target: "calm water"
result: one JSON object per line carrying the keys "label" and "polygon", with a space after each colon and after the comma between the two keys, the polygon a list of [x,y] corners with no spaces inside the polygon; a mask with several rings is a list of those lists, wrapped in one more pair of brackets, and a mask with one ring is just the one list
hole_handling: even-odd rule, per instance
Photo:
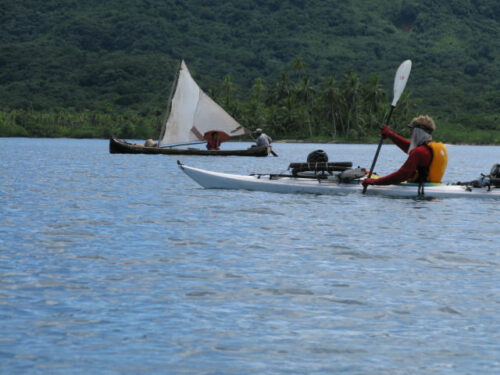
{"label": "calm water", "polygon": [[[499,201],[456,199],[425,201],[352,195],[346,196],[285,195],[240,191],[203,190],[181,173],[175,163],[177,159],[188,165],[221,171],[243,173],[284,171],[290,162],[305,161],[308,153],[319,147],[327,151],[331,161],[347,161],[369,168],[376,145],[275,144],[279,158],[109,155],[107,140],[0,139],[0,373],[7,374],[368,374],[500,374],[500,308]],[[446,181],[471,180],[500,162],[500,147],[450,146]],[[383,175],[397,169],[406,156],[392,145],[384,145],[375,170]],[[247,144],[231,144],[228,148],[243,147]]]}

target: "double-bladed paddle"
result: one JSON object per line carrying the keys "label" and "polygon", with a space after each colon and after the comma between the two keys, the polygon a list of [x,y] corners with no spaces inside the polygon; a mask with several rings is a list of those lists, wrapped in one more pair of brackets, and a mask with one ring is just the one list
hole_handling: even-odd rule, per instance
{"label": "double-bladed paddle", "polygon": [[[405,60],[399,67],[396,73],[394,81],[393,98],[388,116],[386,122],[387,126],[389,124],[392,113],[395,107],[403,92],[410,74],[412,64],[410,60]],[[374,169],[381,147],[383,143],[384,138],[381,134],[379,143],[367,178],[370,178]],[[363,189],[363,195],[367,189],[367,184]]]}

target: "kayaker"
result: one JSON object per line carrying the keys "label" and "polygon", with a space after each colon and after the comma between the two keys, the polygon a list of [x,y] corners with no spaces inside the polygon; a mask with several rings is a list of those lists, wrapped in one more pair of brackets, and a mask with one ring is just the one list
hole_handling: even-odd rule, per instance
{"label": "kayaker", "polygon": [[447,164],[447,152],[445,147],[442,143],[432,141],[432,133],[435,129],[435,124],[432,118],[428,116],[420,116],[412,119],[408,126],[411,130],[411,136],[410,140],[405,139],[391,130],[388,125],[384,125],[381,129],[381,135],[385,138],[389,138],[402,150],[409,155],[407,160],[399,170],[384,177],[376,179],[372,178],[367,178],[363,181],[363,185],[383,185],[398,184],[405,181],[412,182],[440,182],[444,174]]}
{"label": "kayaker", "polygon": [[257,128],[255,131],[256,136],[257,134],[256,142],[256,146],[270,146],[270,145],[272,142],[272,140],[267,134],[263,133],[262,129],[261,128]]}

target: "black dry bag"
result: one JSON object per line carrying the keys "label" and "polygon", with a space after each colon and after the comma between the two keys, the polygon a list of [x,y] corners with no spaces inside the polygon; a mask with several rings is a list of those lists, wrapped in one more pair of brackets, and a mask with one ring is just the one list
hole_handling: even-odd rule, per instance
{"label": "black dry bag", "polygon": [[490,176],[496,178],[500,178],[500,164],[494,164],[490,172]]}
{"label": "black dry bag", "polygon": [[312,152],[308,155],[307,160],[308,163],[328,162],[328,156],[325,151],[324,151],[320,149]]}

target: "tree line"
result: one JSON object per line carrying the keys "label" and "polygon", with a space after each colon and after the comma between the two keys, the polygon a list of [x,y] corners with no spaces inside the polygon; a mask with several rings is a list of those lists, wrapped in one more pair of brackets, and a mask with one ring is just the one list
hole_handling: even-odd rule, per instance
{"label": "tree line", "polygon": [[[375,142],[388,113],[392,96],[381,82],[380,76],[374,72],[363,78],[359,73],[349,70],[337,77],[331,75],[315,81],[308,74],[309,68],[298,55],[288,70],[282,72],[276,80],[267,83],[261,78],[256,78],[249,90],[240,89],[230,74],[226,74],[218,83],[204,90],[241,124],[251,130],[259,127],[275,139],[291,139],[307,141],[360,142]],[[156,139],[159,135],[164,114],[161,108],[145,110],[110,105],[103,108],[78,110],[72,109],[42,109],[26,108],[0,111],[0,137],[57,137],[80,138],[108,138],[112,136],[128,139]],[[410,136],[406,124],[417,114],[430,114],[437,122],[435,138],[447,143],[500,144],[497,116],[455,116],[451,118],[419,110],[419,102],[411,99],[411,88],[407,88],[399,100],[392,117],[391,127],[405,136]],[[247,135],[243,140],[251,140]]]}
{"label": "tree line", "polygon": [[[266,133],[277,139],[319,140],[330,141],[361,141],[376,137],[389,109],[388,94],[377,73],[373,73],[363,80],[359,74],[353,71],[347,71],[340,77],[329,76],[315,84],[308,74],[308,67],[299,55],[294,61],[290,69],[281,73],[278,80],[267,85],[262,78],[256,78],[246,99],[240,99],[241,92],[229,74],[225,75],[219,84],[208,89],[206,93],[215,100],[242,125],[250,129],[263,128]],[[37,111],[29,109],[20,109],[7,112],[0,112],[0,136],[65,137],[88,138],[107,138],[111,136],[133,139],[157,138],[161,127],[162,113],[146,115],[123,110],[118,112],[95,111],[71,112],[66,110],[52,111]],[[406,123],[411,116],[415,114],[415,107],[411,102],[408,94],[404,93],[393,116],[395,124]]]}

